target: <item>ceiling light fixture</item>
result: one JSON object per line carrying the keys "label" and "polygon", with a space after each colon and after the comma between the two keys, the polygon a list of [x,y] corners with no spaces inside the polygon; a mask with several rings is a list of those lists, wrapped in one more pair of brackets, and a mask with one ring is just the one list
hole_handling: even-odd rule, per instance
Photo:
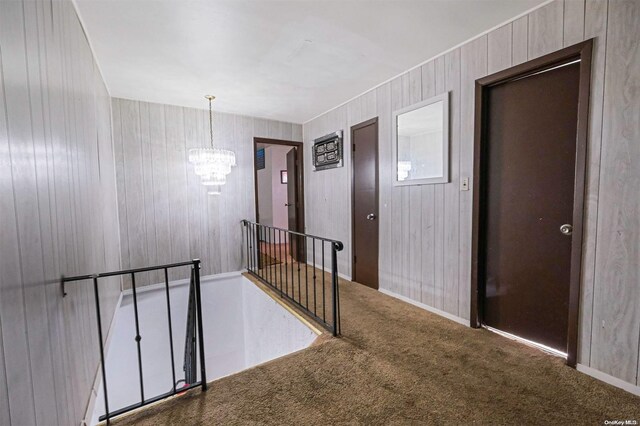
{"label": "ceiling light fixture", "polygon": [[217,195],[221,193],[221,186],[226,183],[226,176],[231,173],[231,168],[236,166],[236,160],[235,153],[232,151],[218,148],[214,148],[213,139],[212,102],[216,97],[211,95],[204,96],[209,102],[210,140],[210,147],[204,148],[196,148],[188,150],[188,160],[194,167],[195,174],[200,177],[202,184],[208,188],[208,194],[213,195]]}

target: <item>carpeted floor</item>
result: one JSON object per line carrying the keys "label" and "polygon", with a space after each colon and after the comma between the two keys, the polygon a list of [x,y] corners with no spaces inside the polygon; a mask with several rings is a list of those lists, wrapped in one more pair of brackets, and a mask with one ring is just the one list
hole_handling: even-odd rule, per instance
{"label": "carpeted floor", "polygon": [[385,424],[586,424],[603,425],[605,420],[640,420],[640,398],[596,380],[564,365],[562,360],[514,342],[487,331],[468,328],[355,283],[341,281],[342,338],[337,339],[324,335],[310,348],[211,383],[208,392],[194,391],[114,421],[118,425],[270,424],[275,425]]}

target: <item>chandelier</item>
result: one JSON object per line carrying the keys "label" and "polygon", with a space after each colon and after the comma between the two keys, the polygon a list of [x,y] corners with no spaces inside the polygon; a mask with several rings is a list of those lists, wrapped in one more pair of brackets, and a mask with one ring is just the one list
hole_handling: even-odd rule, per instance
{"label": "chandelier", "polygon": [[202,184],[208,188],[208,194],[213,195],[217,195],[221,193],[221,186],[226,183],[226,176],[231,172],[231,168],[236,166],[236,160],[235,153],[232,151],[213,147],[212,101],[216,97],[209,95],[204,96],[209,102],[210,142],[210,147],[204,148],[196,148],[188,150],[188,160],[194,167],[195,174],[200,177]]}

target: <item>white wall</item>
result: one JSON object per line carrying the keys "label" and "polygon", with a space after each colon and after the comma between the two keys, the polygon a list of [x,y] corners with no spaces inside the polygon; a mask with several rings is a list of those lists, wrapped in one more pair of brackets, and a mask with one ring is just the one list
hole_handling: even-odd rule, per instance
{"label": "white wall", "polygon": [[[124,268],[176,262],[196,258],[202,259],[202,275],[241,270],[244,266],[243,257],[246,253],[243,245],[241,219],[255,220],[254,165],[253,138],[258,137],[298,141],[302,141],[302,126],[295,124],[214,112],[214,145],[235,150],[238,165],[232,171],[219,196],[209,196],[186,159],[187,149],[209,145],[208,111],[113,98],[112,102],[120,226],[122,264]],[[144,285],[162,280],[159,273],[141,277],[137,284]],[[172,274],[170,278],[186,278]]]}
{"label": "white wall", "polygon": [[[207,380],[212,381],[309,346],[318,337],[313,331],[269,296],[254,283],[238,273],[225,276],[204,277],[202,281],[202,304]],[[166,297],[164,287],[148,288],[138,294],[137,298],[143,365],[145,397],[151,397],[167,392],[173,385],[170,346],[168,330]],[[125,294],[116,315],[113,333],[106,356],[106,369],[110,411],[116,410],[138,402],[140,397],[136,343],[131,336],[136,335],[132,294]],[[172,283],[170,291],[173,352],[176,380],[184,379],[185,375],[183,370],[188,304],[189,287],[188,281],[181,284]],[[91,424],[97,424],[99,416],[104,414],[104,396],[102,383],[99,383]],[[199,381],[200,372],[198,367],[197,376]]]}
{"label": "white wall", "polygon": [[[285,205],[288,199],[287,192],[287,185],[281,183],[280,170],[286,170],[286,153],[292,149],[290,146],[273,145],[269,145],[265,147],[265,168],[257,171],[258,186],[259,220],[261,224],[288,229],[288,209]],[[282,239],[284,240],[288,239],[286,235]],[[268,234],[263,237],[269,239]]]}
{"label": "white wall", "polygon": [[272,189],[272,196],[273,226],[284,229],[288,229],[288,208],[284,205],[288,202],[287,185],[281,183],[281,177],[280,172],[287,169],[286,158],[286,154],[293,148],[289,146],[274,145],[270,147],[271,151]]}
{"label": "white wall", "polygon": [[[345,149],[345,167],[316,173],[311,171],[311,146],[315,138],[340,129],[345,130],[345,147],[349,147],[350,127],[373,117],[379,117],[380,198],[380,287],[464,319],[469,320],[470,299],[472,191],[459,192],[460,178],[472,176],[473,162],[474,84],[476,79],[587,39],[595,38],[592,72],[579,341],[579,363],[635,385],[640,385],[640,203],[638,192],[640,184],[640,2],[633,0],[556,0],[444,54],[304,124],[306,216],[307,232],[343,240],[346,249],[339,255],[339,271],[350,275],[351,241],[351,161],[349,149]],[[446,184],[403,187],[392,187],[391,140],[391,113],[397,110],[446,91],[450,92],[451,183]]]}
{"label": "white wall", "polygon": [[258,197],[259,223],[266,225],[273,226],[274,213],[273,208],[273,177],[272,150],[270,145],[265,148],[265,168],[261,169],[257,171]]}
{"label": "white wall", "polygon": [[[109,96],[71,1],[13,0],[0,3],[0,425],[28,425],[79,424],[85,412],[99,360],[94,295],[90,282],[69,283],[67,298],[61,298],[59,277],[119,269],[118,224]],[[106,333],[120,292],[119,280],[101,280],[102,321]]]}

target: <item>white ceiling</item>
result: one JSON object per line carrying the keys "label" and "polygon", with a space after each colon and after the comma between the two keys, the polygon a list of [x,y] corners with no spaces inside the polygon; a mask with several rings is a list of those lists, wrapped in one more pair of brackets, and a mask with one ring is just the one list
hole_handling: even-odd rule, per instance
{"label": "white ceiling", "polygon": [[544,2],[544,0],[181,0],[76,0],[76,4],[112,96],[175,105],[206,108],[205,94],[215,94],[214,110],[301,123],[470,38]]}

